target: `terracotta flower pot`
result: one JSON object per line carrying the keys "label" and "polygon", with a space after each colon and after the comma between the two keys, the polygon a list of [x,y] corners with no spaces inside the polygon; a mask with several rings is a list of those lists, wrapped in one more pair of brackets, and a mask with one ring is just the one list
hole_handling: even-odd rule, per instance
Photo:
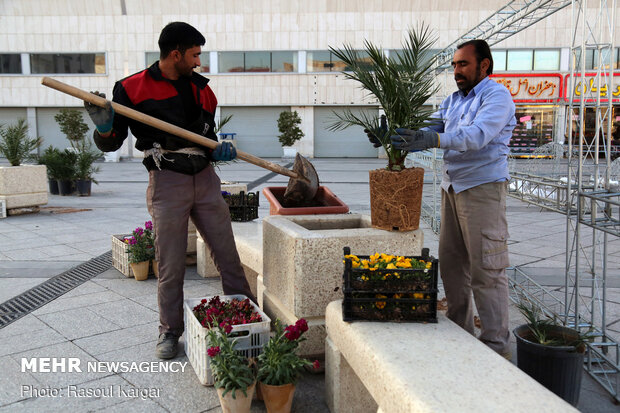
{"label": "terracotta flower pot", "polygon": [[159,276],[159,272],[158,261],[156,260],[152,260],[151,262],[154,275],[158,278]]}
{"label": "terracotta flower pot", "polygon": [[143,281],[147,279],[148,277],[149,267],[150,261],[145,261],[141,262],[135,263],[130,263],[131,268],[134,275],[135,279],[139,281]]}
{"label": "terracotta flower pot", "polygon": [[424,168],[409,168],[398,172],[382,169],[369,171],[369,178],[371,209],[371,221],[374,228],[388,230],[409,231],[418,229],[421,210],[422,192],[424,180]]}
{"label": "terracotta flower pot", "polygon": [[235,392],[236,399],[233,399],[231,391],[227,392],[225,396],[222,396],[224,389],[217,387],[217,391],[223,413],[249,413],[256,382],[249,386],[246,391],[247,395],[246,397],[241,390]]}
{"label": "terracotta flower pot", "polygon": [[270,385],[260,382],[259,385],[266,408],[268,413],[289,413],[291,410],[295,389],[295,385],[292,383],[277,386],[275,385]]}

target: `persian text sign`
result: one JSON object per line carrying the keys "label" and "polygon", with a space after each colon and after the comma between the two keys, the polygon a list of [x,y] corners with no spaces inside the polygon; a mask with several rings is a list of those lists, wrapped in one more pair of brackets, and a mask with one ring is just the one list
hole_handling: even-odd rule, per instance
{"label": "persian text sign", "polygon": [[[601,102],[606,102],[611,94],[612,102],[620,102],[620,73],[615,73],[611,80],[611,87],[607,84],[605,77],[600,77],[600,83],[595,73],[587,73],[585,77],[585,81],[582,81],[581,75],[575,75],[575,81],[572,85],[574,92],[574,102],[581,100],[582,95],[585,96],[587,102],[594,102],[600,97]],[[570,75],[566,75],[565,80],[565,86],[566,95],[564,96],[566,100],[570,99],[571,88]]]}
{"label": "persian text sign", "polygon": [[498,83],[504,85],[509,91],[515,102],[538,102],[543,103],[554,102],[560,99],[562,90],[562,76],[559,74],[536,74],[532,75],[518,74],[490,75],[490,77]]}

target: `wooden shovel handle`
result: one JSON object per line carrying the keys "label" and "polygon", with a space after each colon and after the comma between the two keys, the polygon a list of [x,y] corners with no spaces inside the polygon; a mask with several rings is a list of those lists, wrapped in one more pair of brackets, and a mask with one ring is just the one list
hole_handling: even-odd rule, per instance
{"label": "wooden shovel handle", "polygon": [[[209,148],[214,150],[218,144],[217,142],[195,133],[135,110],[115,102],[111,102],[112,107],[117,113],[182,138]],[[48,77],[43,77],[41,83],[46,86],[101,107],[105,106],[108,100],[89,92]],[[305,177],[301,176],[295,172],[276,164],[239,150],[237,150],[237,158],[241,159],[258,166],[292,178],[307,181]]]}

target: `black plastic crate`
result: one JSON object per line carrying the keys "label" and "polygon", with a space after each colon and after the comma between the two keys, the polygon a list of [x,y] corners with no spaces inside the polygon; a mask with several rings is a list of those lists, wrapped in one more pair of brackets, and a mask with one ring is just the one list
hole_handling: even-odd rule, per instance
{"label": "black plastic crate", "polygon": [[245,222],[253,220],[258,218],[259,196],[259,191],[246,193],[242,191],[237,194],[231,194],[224,192],[222,192],[224,199],[228,205],[232,221]]}
{"label": "black plastic crate", "polygon": [[[407,259],[420,260],[431,263],[430,268],[426,269],[404,268],[371,270],[362,268],[354,268],[352,260],[348,258],[344,258],[343,289],[344,297],[342,306],[344,321],[362,320],[387,321],[437,322],[437,300],[438,260],[429,255],[429,250],[425,248],[421,251],[423,256],[403,257]],[[360,261],[369,260],[371,256],[357,256]],[[351,255],[349,247],[344,247],[344,256]]]}

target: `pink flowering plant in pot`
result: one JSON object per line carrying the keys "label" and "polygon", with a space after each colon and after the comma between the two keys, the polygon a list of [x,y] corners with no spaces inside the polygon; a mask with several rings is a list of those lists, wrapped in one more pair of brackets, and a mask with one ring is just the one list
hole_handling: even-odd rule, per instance
{"label": "pink flowering plant in pot", "polygon": [[[247,404],[247,410],[248,412],[256,382],[256,368],[255,364],[252,360],[235,350],[235,339],[230,339],[224,328],[213,326],[207,333],[207,341],[208,343],[207,354],[210,358],[210,365],[215,381],[215,388],[217,389],[221,404],[224,411],[228,410],[234,412],[241,410],[237,403]],[[232,405],[237,405],[237,407],[232,407]],[[231,397],[234,401],[230,401]]]}
{"label": "pink flowering plant in pot", "polygon": [[318,369],[318,360],[313,363],[306,359],[299,357],[296,353],[300,342],[305,340],[304,333],[309,329],[306,320],[302,318],[294,324],[284,327],[277,319],[275,323],[275,332],[263,348],[263,352],[258,357],[258,377],[260,390],[268,412],[290,412],[296,382],[303,368],[312,364]]}
{"label": "pink flowering plant in pot", "polygon": [[138,227],[132,231],[132,235],[123,241],[128,244],[127,253],[129,254],[128,258],[130,263],[136,263],[153,260],[155,256],[153,226],[152,221],[146,221],[144,230],[142,227]]}

